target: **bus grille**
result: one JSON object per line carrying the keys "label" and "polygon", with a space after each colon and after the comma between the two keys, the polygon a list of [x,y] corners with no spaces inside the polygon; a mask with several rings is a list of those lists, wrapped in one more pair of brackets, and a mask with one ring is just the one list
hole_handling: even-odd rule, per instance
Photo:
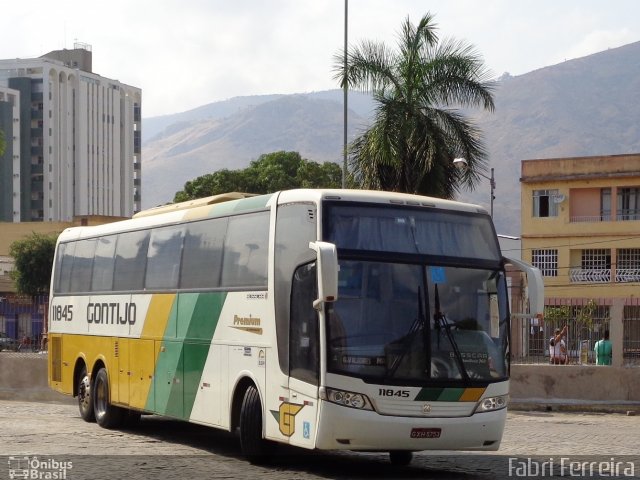
{"label": "bus grille", "polygon": [[[383,415],[395,415],[399,416],[428,418],[433,417],[459,417],[470,416],[473,412],[476,406],[476,402],[432,402],[392,400],[382,400],[378,399],[376,402],[376,410]],[[426,412],[423,409],[428,403],[430,411]]]}

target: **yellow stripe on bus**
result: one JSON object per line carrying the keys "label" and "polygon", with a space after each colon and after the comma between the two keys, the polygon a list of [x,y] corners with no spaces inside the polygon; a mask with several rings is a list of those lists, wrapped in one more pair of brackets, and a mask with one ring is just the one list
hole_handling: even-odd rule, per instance
{"label": "yellow stripe on bus", "polygon": [[176,295],[174,294],[154,294],[148,308],[142,331],[141,338],[162,339],[164,335]]}
{"label": "yellow stripe on bus", "polygon": [[152,383],[159,350],[154,345],[154,341],[162,340],[168,323],[176,296],[175,294],[154,294],[148,308],[140,340],[130,340],[130,353],[134,355],[136,365],[131,365],[131,372],[128,405],[133,408],[144,409],[147,404],[149,393]]}
{"label": "yellow stripe on bus", "polygon": [[460,398],[459,401],[463,402],[467,402],[476,401],[480,399],[484,392],[486,388],[466,388],[464,392]]}

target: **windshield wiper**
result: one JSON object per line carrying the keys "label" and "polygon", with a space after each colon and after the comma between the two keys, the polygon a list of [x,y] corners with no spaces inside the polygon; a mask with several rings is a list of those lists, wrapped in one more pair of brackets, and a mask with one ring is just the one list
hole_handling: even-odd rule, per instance
{"label": "windshield wiper", "polygon": [[403,337],[401,354],[395,358],[387,373],[387,378],[392,378],[399,367],[406,354],[410,348],[414,338],[414,334],[422,328],[424,332],[426,328],[426,319],[423,308],[422,295],[420,286],[418,286],[418,316],[414,319],[407,333]]}
{"label": "windshield wiper", "polygon": [[[469,376],[464,364],[458,345],[450,330],[453,325],[448,322],[445,314],[441,311],[438,287],[437,283],[435,286],[435,303],[434,322],[437,329],[442,327],[453,349],[457,364],[463,378],[467,383],[469,380]],[[438,343],[440,338],[438,334]]]}

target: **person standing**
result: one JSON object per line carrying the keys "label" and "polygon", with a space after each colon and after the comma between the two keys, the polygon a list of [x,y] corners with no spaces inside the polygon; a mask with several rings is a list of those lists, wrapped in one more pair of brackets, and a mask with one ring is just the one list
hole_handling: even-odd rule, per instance
{"label": "person standing", "polygon": [[567,333],[567,325],[565,325],[562,330],[558,329],[555,330],[554,335],[550,338],[549,345],[550,359],[550,363],[556,365],[563,365],[568,363],[568,358],[566,344],[564,339]]}
{"label": "person standing", "polygon": [[603,339],[595,343],[594,351],[596,356],[596,365],[611,365],[612,361],[612,344],[609,338],[609,330],[605,330]]}

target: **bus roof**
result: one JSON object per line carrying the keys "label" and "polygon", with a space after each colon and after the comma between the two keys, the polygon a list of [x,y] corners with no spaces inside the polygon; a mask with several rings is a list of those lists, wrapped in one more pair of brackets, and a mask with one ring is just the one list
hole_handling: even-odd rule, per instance
{"label": "bus roof", "polygon": [[89,237],[96,237],[125,231],[164,225],[176,224],[188,220],[194,220],[265,209],[276,199],[279,204],[298,202],[310,202],[319,203],[324,200],[355,202],[367,202],[391,205],[421,206],[477,213],[487,213],[485,209],[479,206],[460,202],[416,195],[391,192],[360,190],[326,189],[294,189],[263,195],[259,195],[233,192],[180,203],[157,207],[142,211],[130,219],[101,225],[69,228],[62,232],[58,241],[65,241]]}
{"label": "bus roof", "polygon": [[312,201],[329,200],[358,202],[368,202],[392,205],[422,206],[477,213],[489,213],[482,207],[477,205],[450,200],[404,193],[369,190],[343,189],[296,189],[279,192],[278,201],[279,204],[288,203],[298,201]]}
{"label": "bus roof", "polygon": [[240,192],[229,192],[227,193],[176,203],[158,206],[147,209],[134,214],[132,218],[137,218],[165,213],[213,204],[250,197],[257,196],[257,194],[253,194]]}

